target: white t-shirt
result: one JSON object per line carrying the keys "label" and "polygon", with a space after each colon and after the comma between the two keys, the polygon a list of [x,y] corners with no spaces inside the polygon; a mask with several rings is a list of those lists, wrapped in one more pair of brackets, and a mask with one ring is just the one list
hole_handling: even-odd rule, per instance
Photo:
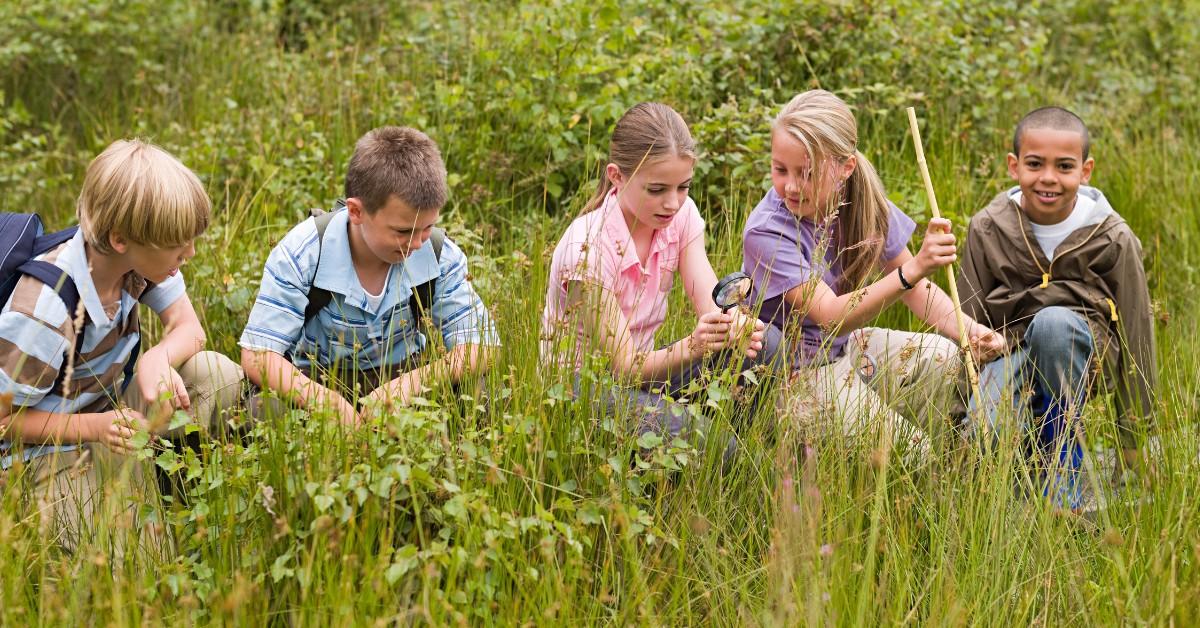
{"label": "white t-shirt", "polygon": [[382,302],[385,290],[381,290],[379,294],[372,294],[364,288],[364,293],[368,307],[368,311],[373,312],[377,312],[381,303]]}
{"label": "white t-shirt", "polygon": [[[1045,254],[1047,259],[1053,261],[1055,250],[1071,233],[1083,227],[1096,222],[1094,215],[1097,203],[1092,199],[1082,194],[1078,194],[1074,209],[1068,217],[1059,223],[1050,225],[1043,225],[1031,222],[1031,229],[1040,247]],[[1021,195],[1019,191],[1014,195],[1014,200],[1020,205]]]}

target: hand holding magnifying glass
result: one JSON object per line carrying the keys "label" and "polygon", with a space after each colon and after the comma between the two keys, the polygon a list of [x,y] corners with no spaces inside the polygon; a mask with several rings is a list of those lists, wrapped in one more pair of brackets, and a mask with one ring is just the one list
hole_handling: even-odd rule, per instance
{"label": "hand holding magnifying glass", "polygon": [[727,275],[718,281],[712,292],[712,296],[715,303],[723,312],[727,312],[743,303],[748,297],[753,286],[753,280],[745,272],[735,272]]}
{"label": "hand holding magnifying glass", "polygon": [[742,272],[734,272],[719,280],[713,290],[712,295],[714,302],[724,315],[732,317],[729,323],[730,336],[725,342],[737,343],[736,339],[746,334],[750,340],[745,349],[746,357],[754,358],[762,347],[764,324],[760,321],[746,316],[736,309],[744,304],[750,295],[753,285],[751,277]]}

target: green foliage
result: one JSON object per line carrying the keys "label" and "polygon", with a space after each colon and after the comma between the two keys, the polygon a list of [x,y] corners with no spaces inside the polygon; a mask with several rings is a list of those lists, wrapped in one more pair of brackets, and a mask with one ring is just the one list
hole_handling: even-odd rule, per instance
{"label": "green foliage", "polygon": [[[269,249],[307,210],[340,197],[342,173],[356,137],[380,124],[416,125],[437,140],[447,161],[452,195],[442,222],[470,257],[473,281],[494,314],[506,347],[482,391],[431,390],[420,403],[359,432],[344,431],[331,416],[288,413],[207,439],[200,452],[148,444],[139,455],[187,485],[164,507],[141,505],[175,540],[169,558],[134,561],[116,574],[98,543],[67,556],[46,536],[20,491],[4,489],[0,510],[0,616],[8,623],[431,623],[773,623],[1195,623],[1200,572],[1193,539],[1200,516],[1192,499],[1198,439],[1188,424],[1196,412],[1195,288],[1200,278],[1200,222],[1192,205],[1200,185],[1198,90],[1200,11],[1195,3],[854,0],[840,2],[547,0],[539,3],[255,1],[38,1],[0,4],[0,211],[39,211],[67,225],[88,160],[115,138],[140,135],[165,146],[199,174],[214,201],[215,218],[186,274],[213,348],[234,355]],[[629,105],[651,98],[680,109],[702,148],[693,191],[708,224],[708,249],[718,273],[741,265],[740,226],[766,189],[770,123],[782,102],[813,85],[835,90],[854,106],[860,124],[860,148],[881,171],[891,198],[920,220],[929,217],[902,108],[917,106],[942,208],[961,232],[968,216],[1008,183],[1003,162],[1017,116],[1032,106],[1056,102],[1081,112],[1093,131],[1096,181],[1142,238],[1160,325],[1163,453],[1152,500],[1110,508],[1094,533],[1011,490],[1025,478],[1014,446],[973,465],[945,455],[927,469],[883,468],[870,448],[841,445],[808,452],[768,410],[749,425],[734,425],[735,390],[727,373],[687,389],[679,402],[699,426],[687,439],[637,434],[624,416],[601,419],[575,397],[572,380],[548,373],[537,353],[549,250],[596,185],[612,126]],[[662,340],[674,340],[691,324],[684,295],[677,289]],[[1098,403],[1085,428],[1101,443],[1112,433],[1111,412]],[[579,377],[584,393],[614,382],[599,368]],[[889,311],[880,323],[915,328],[908,315]],[[734,431],[741,442],[736,461],[721,458]],[[176,416],[172,426],[200,430]]]}

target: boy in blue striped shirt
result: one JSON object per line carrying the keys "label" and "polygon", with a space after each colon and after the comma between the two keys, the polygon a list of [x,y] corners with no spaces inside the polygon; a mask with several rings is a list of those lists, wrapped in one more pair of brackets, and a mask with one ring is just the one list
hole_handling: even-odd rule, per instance
{"label": "boy in blue striped shirt", "polygon": [[[405,405],[436,380],[459,382],[482,370],[499,341],[486,308],[470,284],[465,254],[434,227],[447,197],[446,171],[436,144],[424,134],[411,128],[384,127],[368,132],[357,143],[346,174],[344,207],[328,215],[308,219],[293,228],[269,254],[257,298],[240,341],[243,366],[250,381],[306,408],[329,407],[346,423],[358,424],[365,418],[357,405]],[[430,345],[444,343],[446,353],[435,358]],[[252,400],[252,413],[263,402]]]}

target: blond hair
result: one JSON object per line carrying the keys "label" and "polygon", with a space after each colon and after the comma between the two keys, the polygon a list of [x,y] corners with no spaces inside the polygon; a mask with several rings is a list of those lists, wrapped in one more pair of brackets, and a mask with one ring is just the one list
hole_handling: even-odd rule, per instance
{"label": "blond hair", "polygon": [[838,215],[837,245],[842,264],[842,277],[839,283],[843,290],[856,289],[877,268],[888,229],[890,208],[885,195],[882,182],[873,166],[857,148],[857,128],[855,119],[848,105],[834,94],[824,90],[811,90],[797,95],[784,107],[773,123],[772,130],[786,132],[807,150],[813,173],[824,172],[827,165],[845,163],[851,156],[855,157],[856,166],[845,184],[843,198],[834,200],[834,204],[842,203]]}
{"label": "blond hair", "polygon": [[[640,166],[673,156],[696,160],[695,143],[686,124],[680,114],[667,105],[653,102],[642,102],[628,109],[617,122],[610,141],[609,161],[617,166],[625,177],[631,177]],[[607,176],[602,176],[596,193],[583,207],[584,214],[600,206],[613,186]]]}
{"label": "blond hair", "polygon": [[89,163],[77,205],[77,217],[86,242],[102,254],[113,254],[110,236],[115,234],[135,243],[156,248],[169,248],[187,244],[205,231],[210,223],[211,202],[198,177],[175,157],[158,146],[141,140],[133,139],[115,141]]}
{"label": "blond hair", "polygon": [[438,210],[448,201],[447,172],[436,143],[424,133],[408,127],[385,126],[370,131],[358,140],[348,166],[345,184],[346,198],[360,198],[366,213],[373,214],[387,204],[390,197],[394,195],[411,208],[419,211]]}

